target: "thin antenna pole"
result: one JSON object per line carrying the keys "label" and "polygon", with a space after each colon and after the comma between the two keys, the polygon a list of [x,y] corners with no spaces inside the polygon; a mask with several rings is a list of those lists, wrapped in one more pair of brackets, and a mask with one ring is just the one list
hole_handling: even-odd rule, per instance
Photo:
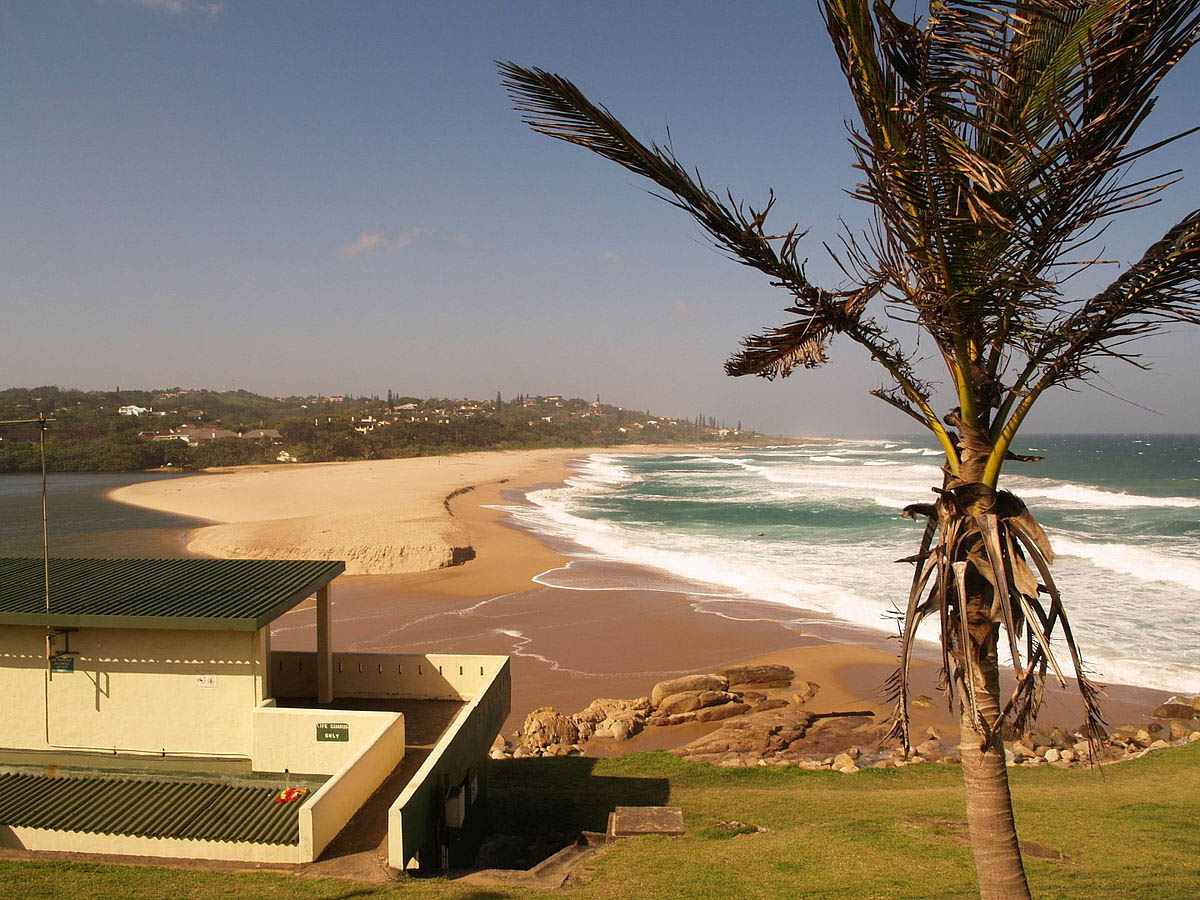
{"label": "thin antenna pole", "polygon": [[47,483],[47,475],[45,453],[45,438],[47,423],[44,413],[39,413],[38,419],[39,427],[39,450],[41,474],[41,502],[43,549],[44,591],[44,603],[46,615],[50,613],[50,574],[48,532]]}
{"label": "thin antenna pole", "polygon": [[39,412],[37,419],[12,420],[0,421],[0,425],[36,425],[39,429],[39,454],[41,474],[41,503],[43,548],[44,604],[46,613],[50,613],[50,576],[48,530],[47,479],[47,472],[45,454],[45,436],[49,423],[56,420],[45,417],[45,412]]}

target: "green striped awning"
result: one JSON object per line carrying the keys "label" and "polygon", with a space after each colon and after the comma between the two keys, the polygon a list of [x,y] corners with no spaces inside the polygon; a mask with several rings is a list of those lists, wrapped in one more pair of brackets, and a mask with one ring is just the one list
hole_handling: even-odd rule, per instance
{"label": "green striped awning", "polygon": [[264,626],[328,584],[346,569],[342,561],[180,558],[174,559],[121,559],[51,558],[50,563],[50,610],[45,609],[43,559],[30,557],[0,557],[0,624],[253,631]]}
{"label": "green striped awning", "polygon": [[0,775],[0,825],[76,832],[270,844],[295,844],[299,843],[298,810],[303,801],[274,803],[281,787],[244,786],[198,781],[161,781],[120,778],[66,777],[9,773]]}

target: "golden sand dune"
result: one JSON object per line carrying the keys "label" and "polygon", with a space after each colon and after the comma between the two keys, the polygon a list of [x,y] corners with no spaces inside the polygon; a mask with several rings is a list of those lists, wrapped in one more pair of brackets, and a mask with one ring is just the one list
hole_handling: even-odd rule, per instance
{"label": "golden sand dune", "polygon": [[468,453],[448,456],[356,462],[257,466],[212,470],[202,475],[134,484],[114,491],[111,498],[133,505],[214,522],[188,533],[190,552],[217,557],[343,559],[350,574],[387,574],[417,572],[448,566],[472,557],[475,553],[468,527],[451,515],[445,499],[454,492],[517,478],[528,484],[540,470],[561,478],[563,460],[586,454],[583,450],[533,450]]}

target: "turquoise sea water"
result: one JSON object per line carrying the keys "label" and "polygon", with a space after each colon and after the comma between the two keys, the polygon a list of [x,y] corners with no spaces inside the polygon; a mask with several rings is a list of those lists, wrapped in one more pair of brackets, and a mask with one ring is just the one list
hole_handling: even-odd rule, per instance
{"label": "turquoise sea water", "polygon": [[[806,610],[874,629],[896,630],[889,613],[906,590],[912,567],[893,562],[915,551],[922,525],[899,517],[903,505],[933,498],[929,487],[941,484],[940,453],[917,438],[854,440],[791,447],[637,456],[598,453],[582,461],[566,487],[536,491],[509,510],[522,525],[563,542],[574,557],[622,562],[631,587],[658,587],[701,596],[708,611],[719,611],[722,601],[766,600],[801,622]],[[1046,527],[1058,555],[1054,570],[1091,671],[1102,681],[1142,685],[1176,691],[1200,691],[1200,436],[1029,437],[1018,451],[1047,457],[1036,464],[1009,463],[1001,485],[1022,497]],[[584,564],[540,576],[559,587],[589,588]]]}

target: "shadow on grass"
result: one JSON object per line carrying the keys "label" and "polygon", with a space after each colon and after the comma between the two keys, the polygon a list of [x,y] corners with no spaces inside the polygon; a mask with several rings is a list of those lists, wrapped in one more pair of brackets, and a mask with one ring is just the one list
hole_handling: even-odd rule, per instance
{"label": "shadow on grass", "polygon": [[666,778],[594,775],[597,759],[582,757],[534,758],[491,762],[488,768],[491,853],[478,863],[483,867],[528,868],[560,849],[575,842],[583,831],[605,832],[609,814],[617,806],[658,806],[667,804],[671,786]]}

